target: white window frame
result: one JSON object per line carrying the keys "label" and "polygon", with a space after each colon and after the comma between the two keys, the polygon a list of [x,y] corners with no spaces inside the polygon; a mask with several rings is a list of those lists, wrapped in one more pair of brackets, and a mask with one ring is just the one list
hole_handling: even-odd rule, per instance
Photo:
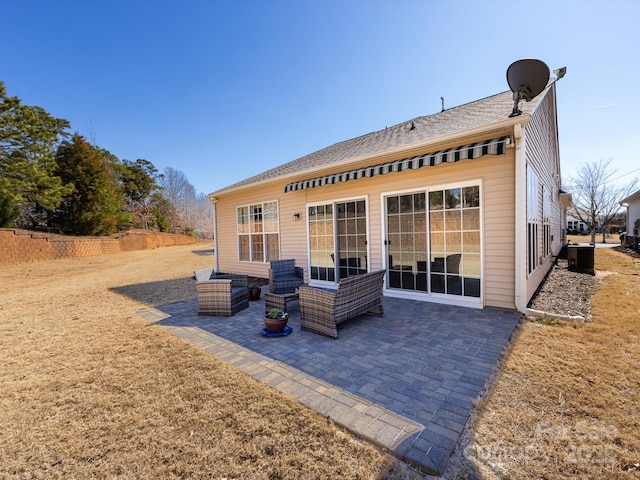
{"label": "white window frame", "polygon": [[[322,205],[332,204],[334,208],[334,252],[338,241],[337,234],[338,236],[335,214],[335,204],[364,200],[366,213],[365,212],[366,228],[367,232],[366,239],[366,254],[368,259],[371,259],[370,244],[370,204],[368,195],[358,195],[360,196],[335,198],[306,203],[305,208],[305,215],[308,215],[309,207],[316,207]],[[338,281],[312,279],[309,273],[309,285],[331,288],[333,289],[337,288]],[[306,227],[307,250],[308,254],[307,262],[310,270],[312,265],[311,256],[311,249],[309,225],[309,221],[307,218]],[[368,263],[367,267],[370,272],[371,268]]]}
{"label": "white window frame", "polygon": [[543,186],[542,190],[543,208],[543,216],[542,220],[543,226],[543,255],[546,260],[551,254],[551,196],[549,190]]}
{"label": "white window frame", "polygon": [[[424,191],[427,196],[432,191],[478,186],[480,198],[480,297],[470,297],[433,293],[429,282],[429,293],[423,292],[406,291],[388,288],[385,279],[384,292],[385,296],[397,298],[409,299],[474,308],[483,308],[485,300],[485,245],[484,222],[485,199],[484,194],[485,185],[481,178],[477,178],[453,183],[441,183],[428,186],[417,186],[413,188],[385,191],[380,193],[380,204],[381,232],[382,238],[387,238],[385,214],[386,210],[385,201],[386,197],[420,192]],[[388,269],[388,260],[383,253],[383,268]],[[429,228],[426,233],[430,235]],[[427,209],[429,204],[427,200]]]}
{"label": "white window frame", "polygon": [[[236,207],[236,213],[238,262],[259,263],[267,263],[271,260],[280,259],[279,205],[277,200],[258,202]],[[269,255],[269,240],[273,235],[277,235],[276,243],[277,247],[277,254],[273,257]],[[243,257],[242,238],[246,236],[248,243],[248,258]],[[261,236],[261,241],[262,248],[259,252],[255,247],[254,241],[259,241]],[[275,212],[274,217],[267,220],[264,216],[270,212]],[[267,206],[274,206],[273,210],[268,210]],[[247,220],[241,222],[241,219]]]}
{"label": "white window frame", "polygon": [[539,180],[537,174],[529,164],[527,167],[527,246],[527,274],[530,275],[537,269],[540,263],[540,240],[539,242],[540,219]]}

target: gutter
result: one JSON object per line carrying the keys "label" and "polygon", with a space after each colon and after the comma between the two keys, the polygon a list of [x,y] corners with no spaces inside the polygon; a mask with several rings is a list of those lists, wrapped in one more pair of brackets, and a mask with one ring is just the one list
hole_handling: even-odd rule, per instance
{"label": "gutter", "polygon": [[578,321],[587,321],[583,316],[574,316],[542,311],[528,308],[526,297],[526,271],[527,249],[527,206],[526,202],[527,182],[526,161],[523,146],[525,140],[522,124],[514,124],[515,159],[515,192],[524,192],[524,194],[515,194],[515,303],[517,311],[525,315],[534,317]]}

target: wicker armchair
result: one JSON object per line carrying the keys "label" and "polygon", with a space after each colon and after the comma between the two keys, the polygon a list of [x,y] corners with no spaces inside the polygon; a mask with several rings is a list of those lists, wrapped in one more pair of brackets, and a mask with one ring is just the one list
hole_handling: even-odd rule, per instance
{"label": "wicker armchair", "polygon": [[198,299],[198,315],[231,316],[244,309],[249,307],[248,294],[248,276],[236,274],[215,274],[212,268],[207,277],[207,269],[203,269],[195,272],[196,284]]}
{"label": "wicker armchair", "polygon": [[324,289],[306,286],[300,286],[299,291],[299,300],[301,316],[301,329],[328,336],[338,339],[337,325],[344,321],[364,313],[383,315],[382,296],[383,279],[386,271],[382,270],[375,272],[349,277],[340,281],[337,290],[331,291]]}
{"label": "wicker armchair", "polygon": [[283,260],[273,260],[270,262],[269,277],[269,285],[270,293],[277,294],[294,293],[299,286],[304,284],[304,273],[302,267],[295,267],[295,259],[287,259]]}

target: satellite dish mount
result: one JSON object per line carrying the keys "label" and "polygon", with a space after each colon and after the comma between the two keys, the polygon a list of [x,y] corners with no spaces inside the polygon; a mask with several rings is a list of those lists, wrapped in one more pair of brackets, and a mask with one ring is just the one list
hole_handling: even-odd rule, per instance
{"label": "satellite dish mount", "polygon": [[550,73],[549,69],[545,63],[539,60],[533,59],[523,59],[512,63],[507,70],[506,74],[508,83],[513,93],[514,104],[512,113],[508,117],[518,116],[522,114],[519,105],[522,100],[530,101],[542,92],[546,86],[549,80]]}

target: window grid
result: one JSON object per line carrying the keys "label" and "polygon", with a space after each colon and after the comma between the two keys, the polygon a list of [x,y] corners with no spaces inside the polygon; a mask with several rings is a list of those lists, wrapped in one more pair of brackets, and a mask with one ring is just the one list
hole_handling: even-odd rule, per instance
{"label": "window grid", "polygon": [[472,297],[480,297],[480,190],[478,185],[429,192],[430,258],[431,269],[430,282],[431,292]]}
{"label": "window grid", "polygon": [[549,191],[543,187],[543,252],[545,259],[551,255],[551,229],[550,212],[550,208],[551,200]]}
{"label": "window grid", "polygon": [[527,257],[528,273],[530,274],[539,266],[540,252],[539,227],[540,229],[539,192],[539,182],[537,176],[530,166],[527,170]]}
{"label": "window grid", "polygon": [[239,261],[262,262],[267,262],[271,260],[279,259],[279,238],[278,209],[277,202],[267,202],[238,207],[237,212],[238,254]]}
{"label": "window grid", "polygon": [[308,206],[308,213],[310,266],[310,279],[333,282],[346,277],[367,273],[368,269],[367,260],[367,245],[366,204],[365,200],[355,200]]}
{"label": "window grid", "polygon": [[333,204],[310,206],[308,210],[310,254],[310,279],[326,281],[335,281],[335,270],[333,258],[335,250],[334,221]]}
{"label": "window grid", "polygon": [[389,288],[412,291],[420,291],[472,297],[480,297],[481,284],[480,229],[480,185],[470,186],[411,193],[386,197],[387,256],[387,284]]}

